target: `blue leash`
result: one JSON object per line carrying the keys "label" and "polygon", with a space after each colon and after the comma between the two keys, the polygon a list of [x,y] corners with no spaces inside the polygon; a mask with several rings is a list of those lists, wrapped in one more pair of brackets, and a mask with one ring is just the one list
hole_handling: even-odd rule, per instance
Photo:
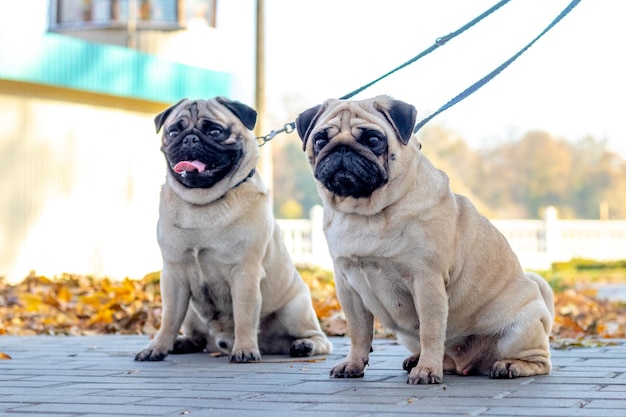
{"label": "blue leash", "polygon": [[491,14],[510,1],[511,0],[502,0],[457,30],[448,34],[448,35],[437,38],[434,44],[414,57],[376,79],[341,97],[340,100],[348,99],[352,97],[376,83],[422,58],[427,55],[473,26]]}
{"label": "blue leash", "polygon": [[[414,128],[413,133],[417,133],[426,123],[436,116],[469,96],[483,86],[506,68],[570,12],[581,0],[572,0],[570,4],[534,39],[514,55],[498,67],[442,106],[436,111],[419,122]],[[365,85],[339,98],[341,99],[348,99],[368,88],[379,81],[415,62],[421,58],[427,55],[476,24],[491,14],[511,0],[502,0],[480,15],[457,30],[437,39],[434,44],[414,57],[397,67]],[[279,133],[292,133],[295,129],[295,122],[293,121],[285,124],[281,129],[272,130],[269,134],[256,138],[261,141],[260,146],[271,140]]]}
{"label": "blue leash", "polygon": [[543,31],[529,43],[510,58],[491,72],[479,80],[438,109],[438,110],[422,120],[416,125],[413,131],[414,134],[418,132],[426,123],[439,114],[463,100],[483,86],[506,68],[534,44],[538,40],[568,14],[582,0],[572,0],[569,4]]}
{"label": "blue leash", "polygon": [[[448,35],[437,38],[434,44],[414,57],[383,75],[374,80],[343,96],[339,99],[348,99],[368,88],[379,81],[413,63],[432,52],[452,39],[459,35],[485,18],[510,1],[511,0],[502,0],[457,30],[448,34]],[[281,128],[273,130],[268,134],[257,138],[260,142],[258,146],[262,146],[273,139],[278,133],[290,133],[295,131],[295,120],[286,124]]]}

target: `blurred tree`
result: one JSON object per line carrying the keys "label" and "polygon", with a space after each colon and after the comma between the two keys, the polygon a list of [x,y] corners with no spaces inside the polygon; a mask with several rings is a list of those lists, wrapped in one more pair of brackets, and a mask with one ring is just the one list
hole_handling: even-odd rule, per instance
{"label": "blurred tree", "polygon": [[490,216],[492,212],[491,208],[473,191],[480,186],[480,169],[481,159],[479,153],[470,149],[465,142],[456,132],[448,130],[441,126],[433,125],[422,130],[419,139],[422,144],[422,151],[432,162],[437,168],[443,170],[449,177],[452,190],[469,198],[477,207],[482,214]]}
{"label": "blurred tree", "polygon": [[572,173],[572,178],[573,188],[571,196],[571,203],[575,208],[575,217],[595,218],[599,218],[599,205],[603,197],[610,182],[609,173],[606,169],[606,162],[607,157],[604,143],[598,141],[592,137],[588,136],[571,145],[575,168]]}
{"label": "blurred tree", "polygon": [[300,206],[300,217],[307,217],[310,210],[315,204],[321,204],[321,199],[318,194],[312,173],[305,154],[302,150],[302,144],[295,133],[282,137],[280,141],[274,142],[274,188],[273,192],[274,198],[274,211],[279,218],[293,218],[293,205],[287,202],[297,202]]}
{"label": "blurred tree", "polygon": [[560,216],[566,218],[599,218],[602,204],[610,218],[626,218],[626,161],[606,149],[606,143],[588,136],[577,142],[571,142],[555,137],[544,131],[530,131],[518,140],[504,141],[490,148],[475,151],[469,148],[458,135],[439,126],[427,128],[420,138],[424,146],[423,152],[441,169],[450,175],[452,189],[469,197],[477,206],[482,213],[492,218],[540,218],[544,206],[551,205],[558,207]]}
{"label": "blurred tree", "polygon": [[302,206],[299,202],[291,198],[286,201],[280,208],[279,212],[282,218],[291,219],[295,219],[302,218],[304,214]]}
{"label": "blurred tree", "polygon": [[546,132],[540,131],[533,131],[528,133],[518,142],[512,146],[509,161],[509,169],[515,173],[515,186],[511,189],[514,201],[525,205],[528,217],[538,217],[540,208],[548,205],[559,206],[567,205],[568,195],[571,189],[572,157],[569,146],[565,141],[555,138]]}
{"label": "blurred tree", "polygon": [[606,202],[608,218],[617,218],[626,219],[626,160],[620,158],[616,155],[612,154],[614,162],[611,166],[611,182],[609,187],[604,191],[603,198],[603,202]]}
{"label": "blurred tree", "polygon": [[492,218],[523,218],[527,217],[526,208],[515,199],[515,194],[513,188],[519,187],[516,183],[517,179],[517,175],[514,169],[511,169],[510,161],[513,150],[514,143],[504,143],[494,148],[480,151],[479,178],[478,187],[474,189],[478,196],[491,208]]}

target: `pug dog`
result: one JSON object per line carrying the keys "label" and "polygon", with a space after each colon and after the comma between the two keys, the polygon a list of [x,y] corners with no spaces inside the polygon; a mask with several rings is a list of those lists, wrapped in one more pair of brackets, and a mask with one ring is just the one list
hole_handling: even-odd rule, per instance
{"label": "pug dog", "polygon": [[505,238],[486,218],[479,214],[468,198],[452,193],[447,175],[433,166],[420,150],[421,146],[412,132],[416,119],[416,109],[411,105],[385,95],[361,101],[329,100],[300,114],[295,123],[324,204],[324,229],[334,266],[337,296],[346,316],[351,345],[347,358],[332,368],[330,375],[336,378],[361,377],[368,362],[372,342],[374,316],[396,333],[400,342],[413,353],[403,363],[410,384],[442,383],[444,372],[463,375],[484,374],[496,378],[511,378],[549,373],[551,369],[549,338],[554,315],[552,290],[544,279],[537,275],[524,272]]}
{"label": "pug dog", "polygon": [[[331,345],[322,331],[312,305],[309,289],[295,268],[285,246],[279,229],[272,214],[269,192],[256,169],[260,154],[257,142],[251,132],[256,122],[256,111],[239,102],[219,97],[208,100],[182,100],[155,117],[156,133],[163,129],[161,149],[167,162],[166,180],[161,190],[157,234],[163,260],[161,277],[162,311],[162,324],[155,338],[134,357],[138,361],[160,361],[170,353],[186,353],[207,350],[229,354],[231,362],[255,362],[261,360],[261,354],[287,354],[298,357],[325,354],[331,352]],[[178,336],[182,325],[183,335]]]}

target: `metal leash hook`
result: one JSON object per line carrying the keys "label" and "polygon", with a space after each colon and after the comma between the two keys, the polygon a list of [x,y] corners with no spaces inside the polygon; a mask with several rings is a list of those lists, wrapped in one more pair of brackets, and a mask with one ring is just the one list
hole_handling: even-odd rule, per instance
{"label": "metal leash hook", "polygon": [[260,147],[264,145],[268,142],[272,140],[277,134],[282,133],[292,133],[295,129],[295,122],[291,122],[285,124],[282,128],[270,131],[270,133],[264,136],[256,137],[260,141],[259,146]]}

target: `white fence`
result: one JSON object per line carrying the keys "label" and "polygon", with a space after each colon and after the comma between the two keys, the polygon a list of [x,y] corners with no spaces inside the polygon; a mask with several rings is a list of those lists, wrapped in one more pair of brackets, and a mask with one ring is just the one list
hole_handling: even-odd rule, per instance
{"label": "white fence", "polygon": [[[594,259],[600,261],[626,259],[626,220],[558,220],[555,208],[549,207],[544,220],[493,220],[492,223],[505,235],[514,251],[517,255],[524,269],[548,269],[553,262],[568,261],[574,258]],[[326,269],[332,269],[332,263],[322,229],[322,208],[318,206],[312,209],[310,219],[286,220],[278,220],[284,236],[286,244],[296,264],[314,265]]]}
{"label": "white fence", "polygon": [[294,262],[298,265],[308,265],[317,266],[329,270],[333,270],[332,261],[329,253],[325,236],[322,228],[323,220],[323,208],[320,206],[314,206],[310,212],[310,220],[304,219],[295,219],[291,220],[279,219],[277,221],[281,229],[286,246],[291,255]]}

